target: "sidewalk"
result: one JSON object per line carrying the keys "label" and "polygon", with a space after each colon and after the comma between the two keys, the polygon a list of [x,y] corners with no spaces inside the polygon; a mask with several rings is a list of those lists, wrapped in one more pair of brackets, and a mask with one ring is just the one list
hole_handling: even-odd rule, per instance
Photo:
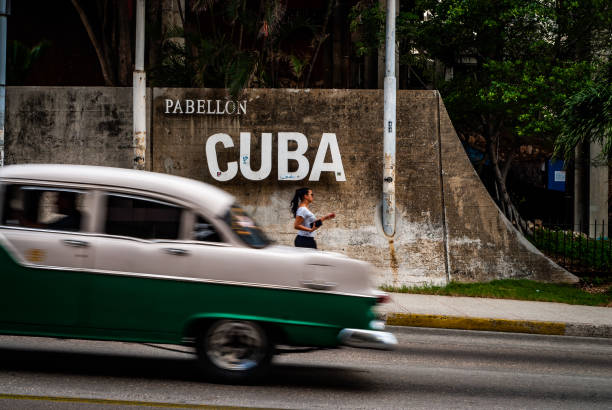
{"label": "sidewalk", "polygon": [[511,332],[557,335],[602,337],[612,338],[612,307],[596,307],[558,303],[479,298],[439,296],[402,293],[391,293],[391,302],[381,305],[377,309],[386,319],[387,326],[409,326]]}

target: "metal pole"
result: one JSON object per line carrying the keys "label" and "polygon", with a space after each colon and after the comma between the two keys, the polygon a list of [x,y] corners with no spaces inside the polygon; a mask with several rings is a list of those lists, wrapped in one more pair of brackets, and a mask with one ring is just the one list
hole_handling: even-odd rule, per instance
{"label": "metal pole", "polygon": [[136,7],[136,27],[135,34],[136,38],[135,51],[135,67],[133,75],[133,119],[134,131],[133,138],[134,156],[133,169],[145,169],[145,164],[147,139],[146,124],[146,74],[144,70],[144,59],[145,13],[145,0],[137,0]]}
{"label": "metal pole", "polygon": [[388,236],[392,237],[395,233],[396,218],[395,211],[395,187],[396,121],[396,94],[395,59],[395,17],[396,11],[395,4],[395,0],[387,0],[386,31],[386,38],[384,92],[384,164],[383,175],[382,222],[384,233]]}
{"label": "metal pole", "polygon": [[5,122],[6,100],[6,60],[7,38],[7,17],[10,12],[10,0],[0,0],[0,167],[4,167],[5,152],[4,148],[5,142]]}

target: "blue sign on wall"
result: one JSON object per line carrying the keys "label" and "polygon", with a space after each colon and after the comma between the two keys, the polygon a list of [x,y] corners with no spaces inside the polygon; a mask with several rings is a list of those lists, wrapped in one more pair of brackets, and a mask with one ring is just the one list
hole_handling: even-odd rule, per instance
{"label": "blue sign on wall", "polygon": [[548,182],[547,187],[551,190],[555,190],[565,192],[566,171],[564,169],[564,162],[560,160],[554,161],[547,160],[548,178]]}

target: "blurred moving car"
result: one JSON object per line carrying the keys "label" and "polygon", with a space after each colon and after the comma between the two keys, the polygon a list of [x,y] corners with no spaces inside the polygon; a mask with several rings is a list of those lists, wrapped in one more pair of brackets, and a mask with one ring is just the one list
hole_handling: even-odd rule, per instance
{"label": "blurred moving car", "polygon": [[114,168],[72,165],[13,165],[0,169],[1,208],[0,243],[0,333],[10,334],[177,344],[195,344],[199,361],[206,372],[217,380],[240,382],[260,376],[268,366],[277,345],[323,347],[346,345],[358,347],[389,348],[397,343],[393,335],[382,331],[384,324],[375,317],[372,308],[387,296],[371,287],[371,265],[338,254],[272,245],[258,226],[228,193],[204,183],[170,175]]}

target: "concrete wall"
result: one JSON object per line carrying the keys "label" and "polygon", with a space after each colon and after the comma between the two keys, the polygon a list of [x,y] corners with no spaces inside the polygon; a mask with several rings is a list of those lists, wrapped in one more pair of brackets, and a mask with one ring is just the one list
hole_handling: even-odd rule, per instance
{"label": "concrete wall", "polygon": [[38,163],[62,163],[104,165],[120,167],[132,167],[132,101],[131,88],[49,87],[7,87],[7,102],[5,144],[6,164],[33,162]]}
{"label": "concrete wall", "polygon": [[[420,283],[442,284],[450,280],[471,281],[510,277],[521,277],[541,280],[572,281],[576,278],[548,260],[515,231],[501,214],[482,185],[465,154],[436,91],[398,91],[397,171],[396,182],[398,217],[396,235],[391,242],[381,234],[377,213],[382,191],[382,90],[247,90],[247,111],[245,115],[166,114],[166,100],[226,99],[223,90],[197,89],[153,89],[147,165],[154,171],[190,177],[216,185],[234,194],[274,239],[283,244],[292,244],[295,234],[288,204],[296,188],[307,185],[315,191],[315,201],[311,208],[317,215],[336,211],[337,219],[326,222],[318,234],[317,241],[321,249],[341,252],[372,263],[378,267],[377,283],[401,286]],[[8,87],[7,162],[56,162],[102,164],[131,167],[131,88],[36,89]],[[319,181],[279,179],[277,161],[278,132],[296,132],[306,135],[308,143],[307,159],[312,166],[323,133],[335,133],[346,177],[346,182],[338,181],[332,172],[323,172]],[[240,173],[230,181],[218,182],[209,172],[206,157],[206,141],[215,133],[226,133],[233,139],[234,148],[217,147],[218,166],[224,171],[228,162],[239,161],[239,138],[241,132],[251,132],[251,164],[254,171],[260,167],[262,133],[272,133],[272,173],[262,181],[247,180]],[[104,127],[110,123],[116,126],[113,130]]]}

